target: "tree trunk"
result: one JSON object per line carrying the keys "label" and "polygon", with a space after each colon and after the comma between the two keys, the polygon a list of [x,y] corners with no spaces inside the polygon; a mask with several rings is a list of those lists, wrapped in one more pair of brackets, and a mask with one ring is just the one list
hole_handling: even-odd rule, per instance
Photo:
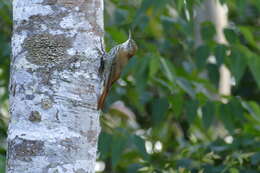
{"label": "tree trunk", "polygon": [[98,135],[100,131],[99,118],[100,112],[96,110],[98,96],[100,93],[100,79],[98,75],[98,70],[100,63],[100,57],[96,48],[101,49],[101,42],[103,39],[103,0],[13,0],[13,16],[14,24],[12,42],[12,57],[10,91],[10,107],[11,119],[8,132],[8,148],[7,173],[93,173],[95,164],[96,156]]}
{"label": "tree trunk", "polygon": [[[228,10],[226,6],[220,4],[219,0],[205,0],[202,4],[201,6],[196,9],[197,14],[196,15],[196,21],[195,30],[196,36],[195,34],[196,40],[196,46],[202,45],[202,41],[200,31],[200,24],[205,21],[210,21],[215,25],[216,31],[216,35],[215,39],[217,43],[223,44],[227,44],[227,42],[225,38],[223,30],[228,24],[228,19],[227,14]],[[219,92],[222,95],[228,96],[231,92],[231,75],[229,69],[224,65],[222,65],[219,70],[220,71]]]}

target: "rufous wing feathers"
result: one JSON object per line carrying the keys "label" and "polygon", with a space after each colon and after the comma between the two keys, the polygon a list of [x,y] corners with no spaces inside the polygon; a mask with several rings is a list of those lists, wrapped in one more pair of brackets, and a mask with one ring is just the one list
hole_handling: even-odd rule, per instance
{"label": "rufous wing feathers", "polygon": [[109,89],[105,88],[101,96],[99,97],[98,102],[98,107],[97,108],[98,110],[103,108],[104,107],[104,103],[107,95],[108,95],[108,90]]}

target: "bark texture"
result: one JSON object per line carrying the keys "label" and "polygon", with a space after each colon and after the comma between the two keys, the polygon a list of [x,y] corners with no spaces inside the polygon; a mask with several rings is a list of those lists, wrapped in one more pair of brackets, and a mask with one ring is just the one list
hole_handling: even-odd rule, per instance
{"label": "bark texture", "polygon": [[[223,31],[226,26],[227,28],[228,22],[228,10],[227,6],[223,5],[220,4],[219,0],[205,0],[202,4],[201,6],[196,9],[196,21],[195,30],[196,36],[195,34],[196,40],[196,46],[197,46],[201,45],[203,41],[202,40],[200,32],[200,24],[203,22],[207,21],[211,21],[215,26],[216,30],[216,34],[215,38],[216,42],[220,43],[221,44],[228,44]],[[219,92],[222,96],[223,95],[227,96],[231,94],[231,74],[228,68],[224,65],[222,65],[219,70],[220,74],[219,88]]]}
{"label": "bark texture", "polygon": [[13,18],[14,22],[12,42],[12,60],[10,90],[10,107],[11,119],[8,132],[8,148],[7,173],[93,173],[95,164],[96,156],[98,135],[100,131],[99,118],[100,112],[96,110],[97,104],[97,99],[100,92],[100,80],[98,76],[98,70],[100,63],[100,59],[97,48],[101,49],[101,40],[103,40],[103,0],[13,0]]}

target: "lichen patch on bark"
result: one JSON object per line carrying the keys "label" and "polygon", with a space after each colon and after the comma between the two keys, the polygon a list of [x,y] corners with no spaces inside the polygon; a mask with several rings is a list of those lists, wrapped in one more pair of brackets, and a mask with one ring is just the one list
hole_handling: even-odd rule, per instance
{"label": "lichen patch on bark", "polygon": [[41,116],[39,112],[37,111],[32,111],[29,117],[29,120],[32,122],[40,122],[41,120]]}
{"label": "lichen patch on bark", "polygon": [[9,146],[9,151],[14,153],[16,154],[12,154],[12,156],[18,159],[22,159],[24,162],[27,156],[29,158],[32,156],[40,156],[44,154],[44,143],[43,141],[35,140],[31,140],[23,139],[19,137],[17,137],[9,143],[8,148]]}
{"label": "lichen patch on bark", "polygon": [[49,65],[53,65],[61,63],[65,60],[71,57],[67,55],[67,49],[71,47],[71,40],[62,35],[38,34],[40,35],[34,35],[29,37],[25,39],[23,46],[28,52],[27,60],[32,63],[38,65],[44,66]]}
{"label": "lichen patch on bark", "polygon": [[53,103],[51,99],[49,98],[45,98],[41,100],[41,107],[45,110],[50,109],[53,105]]}
{"label": "lichen patch on bark", "polygon": [[97,143],[97,136],[99,135],[97,135],[99,132],[95,130],[89,130],[87,133],[87,138],[90,142],[90,144],[91,142],[94,147]]}

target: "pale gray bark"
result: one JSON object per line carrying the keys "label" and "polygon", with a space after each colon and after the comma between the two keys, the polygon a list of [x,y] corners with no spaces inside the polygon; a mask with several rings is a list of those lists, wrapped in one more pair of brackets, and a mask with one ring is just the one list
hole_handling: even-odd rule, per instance
{"label": "pale gray bark", "polygon": [[[197,46],[201,45],[203,41],[202,40],[200,32],[200,28],[201,23],[206,21],[210,21],[214,24],[216,29],[216,33],[215,40],[219,43],[223,44],[227,44],[227,43],[223,30],[227,27],[228,23],[228,9],[226,5],[221,5],[219,1],[220,0],[205,0],[196,10],[196,16],[195,21],[196,19],[195,28],[195,34],[196,46]],[[230,95],[231,91],[231,74],[228,68],[224,65],[222,65],[219,70],[220,73],[219,90],[220,95],[224,95],[226,96]]]}
{"label": "pale gray bark", "polygon": [[12,42],[12,60],[10,90],[10,107],[11,119],[8,132],[8,148],[7,173],[93,173],[95,164],[96,156],[98,135],[100,131],[99,118],[100,112],[96,110],[98,96],[100,92],[100,80],[98,76],[98,70],[100,63],[100,58],[96,48],[100,49],[101,41],[103,38],[103,0],[13,0],[13,16],[14,24]]}

